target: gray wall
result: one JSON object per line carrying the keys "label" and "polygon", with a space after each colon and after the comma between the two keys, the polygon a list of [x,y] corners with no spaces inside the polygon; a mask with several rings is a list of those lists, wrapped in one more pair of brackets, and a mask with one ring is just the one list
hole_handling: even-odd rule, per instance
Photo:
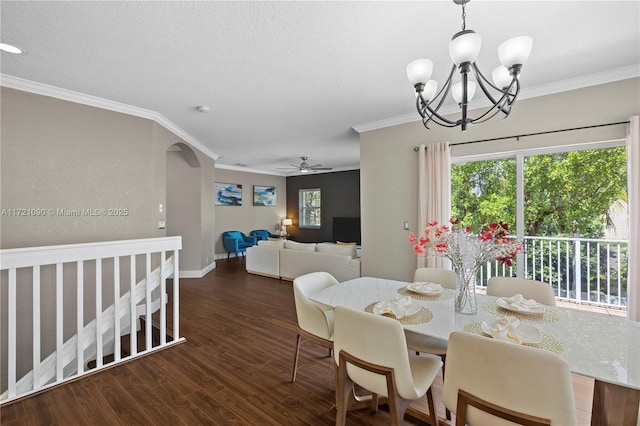
{"label": "gray wall", "polygon": [[[333,240],[333,217],[360,217],[360,170],[315,174],[287,177],[287,217],[292,218],[293,226],[287,227],[287,231],[295,241],[306,242],[320,242]],[[320,229],[309,229],[299,228],[299,190],[321,188],[321,198],[322,208]]]}
{"label": "gray wall", "polygon": [[[640,112],[640,79],[636,78],[547,96],[518,101],[514,106],[511,116],[505,120],[497,118],[463,132],[433,125],[431,130],[426,130],[420,121],[362,133],[360,137],[361,165],[362,259],[362,275],[404,280],[410,280],[416,267],[416,259],[407,241],[408,231],[403,230],[403,222],[408,219],[412,230],[420,229],[424,224],[417,224],[417,158],[413,148],[419,144],[443,141],[458,142],[624,121]],[[521,149],[625,138],[625,126],[616,126],[580,131],[559,133],[550,135],[458,146],[452,148],[452,157],[486,153],[503,152]]]}
{"label": "gray wall", "polygon": [[[159,212],[159,204],[167,205],[166,186],[167,149],[174,144],[187,143],[153,121],[40,95],[1,87],[2,99],[0,197],[0,209],[44,209],[46,216],[17,216],[5,215],[0,218],[0,248],[11,248],[166,236],[165,229],[158,229],[158,221],[166,218],[166,210]],[[182,260],[203,268],[213,262],[213,240],[214,210],[211,205],[215,167],[215,161],[194,149],[200,165],[199,174],[200,187],[196,196],[201,197],[200,240],[197,250],[182,250]],[[64,216],[62,211],[81,211],[83,209],[127,209],[125,216]]]}
{"label": "gray wall", "polygon": [[[253,229],[264,229],[276,233],[276,227],[285,216],[287,198],[286,193],[286,177],[217,168],[214,181],[222,183],[233,183],[242,185],[242,206],[215,206],[215,253],[218,258],[226,257],[227,255],[222,243],[221,234],[225,231],[235,230],[243,232],[248,235]],[[277,193],[276,206],[253,206],[253,185],[268,186],[275,186]],[[214,195],[214,189],[210,193]],[[214,201],[212,197],[211,206]]]}

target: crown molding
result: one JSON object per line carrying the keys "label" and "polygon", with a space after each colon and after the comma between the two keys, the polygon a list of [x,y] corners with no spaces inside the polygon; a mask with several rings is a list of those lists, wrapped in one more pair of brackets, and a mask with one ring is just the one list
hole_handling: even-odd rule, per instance
{"label": "crown molding", "polygon": [[[519,95],[519,100],[544,96],[583,88],[633,78],[640,77],[640,64],[629,66],[587,75],[522,89]],[[352,127],[356,132],[361,133],[413,122],[420,121],[419,115],[415,112],[413,113],[404,115],[357,125]],[[486,107],[490,105],[488,100],[484,99],[480,101],[474,101],[469,104],[469,110]],[[439,114],[444,115],[456,113],[460,109],[455,105],[443,106]]]}
{"label": "crown molding", "polygon": [[281,176],[286,177],[287,175],[283,173],[276,172],[264,170],[255,169],[247,167],[231,165],[216,163],[215,168],[218,169],[237,171],[248,173],[253,173],[267,175]]}
{"label": "crown molding", "polygon": [[157,112],[110,100],[57,87],[24,79],[6,74],[0,74],[0,86],[33,93],[85,105],[152,120],[159,124],[203,153],[214,160],[216,160],[220,157],[199,141],[162,115]]}

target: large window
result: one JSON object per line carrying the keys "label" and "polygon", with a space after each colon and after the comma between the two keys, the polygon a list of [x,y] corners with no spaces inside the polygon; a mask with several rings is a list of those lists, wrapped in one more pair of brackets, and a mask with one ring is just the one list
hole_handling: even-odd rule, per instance
{"label": "large window", "polygon": [[627,266],[626,149],[613,141],[596,145],[575,146],[573,151],[558,149],[535,150],[497,157],[469,158],[452,166],[452,216],[462,220],[461,224],[478,230],[482,225],[502,220],[511,225],[511,233],[523,239],[525,249],[512,268],[505,268],[497,263],[489,264],[482,274],[481,285],[491,276],[517,276],[547,282],[553,287],[558,297],[574,300],[622,307],[626,305],[627,282],[626,277]]}
{"label": "large window", "polygon": [[301,189],[299,192],[299,228],[308,228],[319,229],[321,225],[321,189]]}

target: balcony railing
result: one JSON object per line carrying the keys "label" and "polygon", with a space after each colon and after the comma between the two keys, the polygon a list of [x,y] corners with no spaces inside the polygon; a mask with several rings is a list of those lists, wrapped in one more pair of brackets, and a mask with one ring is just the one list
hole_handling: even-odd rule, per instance
{"label": "balcony railing", "polygon": [[[2,306],[6,313],[0,317],[0,325],[3,332],[0,337],[0,405],[90,373],[147,354],[184,341],[179,334],[179,273],[178,253],[181,248],[181,237],[167,237],[136,240],[118,241],[0,250],[0,293],[5,301]],[[171,297],[167,295],[167,281],[173,277]],[[159,341],[154,341],[154,327],[159,331]],[[172,298],[172,310],[167,312],[166,303]],[[138,342],[138,330],[142,333]]]}
{"label": "balcony railing", "polygon": [[487,280],[493,276],[517,276],[517,262],[523,262],[523,277],[549,283],[554,288],[557,298],[579,304],[584,303],[607,307],[626,309],[627,299],[628,241],[624,240],[591,239],[585,238],[537,237],[526,236],[524,240],[524,253],[509,267],[496,261],[487,263],[480,272],[479,286],[486,286]]}

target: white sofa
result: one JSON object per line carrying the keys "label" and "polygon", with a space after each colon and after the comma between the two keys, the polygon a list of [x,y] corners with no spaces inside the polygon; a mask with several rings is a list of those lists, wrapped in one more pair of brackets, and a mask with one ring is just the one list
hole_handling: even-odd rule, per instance
{"label": "white sofa", "polygon": [[331,274],[340,282],[360,277],[360,261],[357,257],[356,246],[346,246],[329,243],[299,243],[287,240],[273,241],[260,240],[257,245],[246,249],[246,270],[250,273],[288,280],[292,280],[307,273],[323,271]]}

